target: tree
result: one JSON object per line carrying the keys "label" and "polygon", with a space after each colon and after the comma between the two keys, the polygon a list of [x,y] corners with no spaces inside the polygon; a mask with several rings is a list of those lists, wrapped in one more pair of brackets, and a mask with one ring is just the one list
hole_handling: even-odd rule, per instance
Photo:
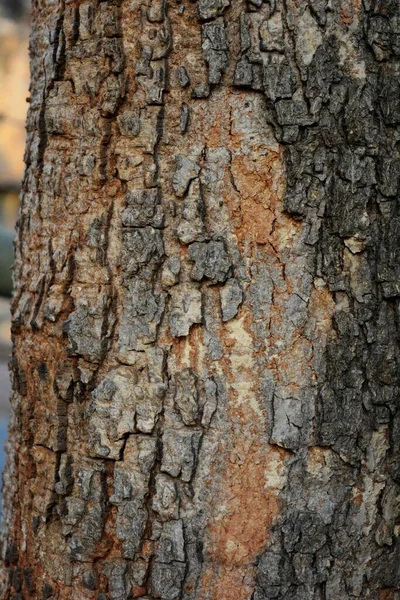
{"label": "tree", "polygon": [[25,173],[16,247],[13,313],[13,418],[5,483],[3,547],[3,598],[195,600],[295,600],[399,599],[399,547],[400,415],[398,407],[400,52],[400,8],[397,0],[291,0],[105,1],[34,1],[31,46],[32,77]]}

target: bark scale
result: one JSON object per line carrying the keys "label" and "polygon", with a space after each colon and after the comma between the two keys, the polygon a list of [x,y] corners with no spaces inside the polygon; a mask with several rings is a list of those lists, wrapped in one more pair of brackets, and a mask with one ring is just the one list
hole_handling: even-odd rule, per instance
{"label": "bark scale", "polygon": [[192,600],[399,599],[399,548],[400,414],[398,408],[399,239],[400,9],[396,0],[284,0],[112,1],[34,0],[31,46],[32,79],[25,175],[18,229],[13,310],[13,419],[5,484],[3,539],[3,598]]}

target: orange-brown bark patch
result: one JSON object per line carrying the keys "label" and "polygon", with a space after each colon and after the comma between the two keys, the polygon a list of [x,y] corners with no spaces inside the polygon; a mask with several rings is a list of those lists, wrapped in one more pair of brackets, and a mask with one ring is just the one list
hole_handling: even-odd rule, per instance
{"label": "orange-brown bark patch", "polygon": [[351,25],[355,19],[359,17],[362,6],[362,0],[344,0],[342,7],[339,10],[339,14],[342,25]]}
{"label": "orange-brown bark patch", "polygon": [[400,591],[392,588],[390,589],[383,589],[379,590],[379,595],[378,600],[398,600],[400,597]]}
{"label": "orange-brown bark patch", "polygon": [[258,376],[252,337],[248,331],[251,321],[251,314],[244,307],[241,318],[221,328],[221,337],[224,348],[224,359],[222,363],[228,386],[228,415],[230,426],[230,439],[225,441],[229,446],[226,456],[226,469],[223,479],[223,485],[218,491],[218,497],[214,499],[213,514],[207,534],[208,538],[206,546],[207,565],[202,577],[200,598],[210,600],[248,600],[254,588],[256,558],[264,551],[268,538],[268,532],[275,518],[279,513],[279,480],[285,469],[285,462],[289,455],[285,450],[267,444],[265,433],[265,414],[257,396]]}
{"label": "orange-brown bark patch", "polygon": [[265,448],[256,444],[249,449],[235,447],[236,456],[232,456],[230,465],[228,469],[226,491],[228,498],[228,514],[220,520],[213,523],[210,529],[210,535],[215,544],[215,558],[217,562],[237,568],[248,565],[264,547],[266,539],[266,533],[271,524],[273,518],[278,512],[278,503],[276,495],[265,489],[264,481],[265,459]]}
{"label": "orange-brown bark patch", "polygon": [[206,569],[202,578],[202,590],[204,594],[198,597],[213,600],[248,600],[254,588],[255,565],[257,557],[264,551],[268,538],[268,532],[274,520],[279,514],[279,505],[278,490],[267,483],[269,464],[273,478],[285,469],[285,463],[290,453],[272,446],[268,448],[262,443],[253,442],[250,448],[246,448],[246,439],[256,437],[257,426],[253,432],[243,430],[238,428],[231,441],[233,449],[230,456],[225,477],[225,486],[222,491],[225,499],[221,501],[224,514],[214,519],[209,531],[208,557],[210,568]]}
{"label": "orange-brown bark patch", "polygon": [[237,238],[242,242],[252,240],[260,244],[268,244],[276,216],[275,210],[279,201],[278,197],[281,193],[280,178],[282,174],[282,157],[279,153],[256,148],[249,156],[239,154],[232,159],[232,173],[236,189],[240,197],[241,222],[236,229]]}
{"label": "orange-brown bark patch", "polygon": [[[268,538],[268,532],[275,518],[279,513],[279,505],[278,490],[267,485],[266,478],[269,463],[274,464],[274,471],[279,464],[283,470],[288,453],[254,440],[263,438],[258,423],[252,428],[248,426],[248,415],[252,413],[245,408],[241,411],[235,411],[235,420],[240,418],[244,424],[233,429],[230,444],[232,448],[227,465],[227,469],[224,479],[224,488],[220,490],[219,498],[215,500],[223,514],[215,516],[208,531],[209,540],[207,561],[210,567],[206,569],[202,578],[202,594],[198,597],[213,600],[248,600],[254,588],[255,565],[257,557],[264,551]],[[250,447],[246,447],[249,437],[252,441]]]}

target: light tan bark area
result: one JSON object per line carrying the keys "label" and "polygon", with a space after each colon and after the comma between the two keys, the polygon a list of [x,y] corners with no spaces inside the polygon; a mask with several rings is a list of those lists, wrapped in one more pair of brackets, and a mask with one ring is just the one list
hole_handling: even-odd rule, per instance
{"label": "light tan bark area", "polygon": [[35,1],[33,7],[31,107],[28,118],[27,163],[18,228],[13,313],[13,423],[5,485],[3,540],[3,598],[191,600],[319,600],[396,598],[398,585],[398,421],[396,399],[397,324],[396,197],[398,189],[397,126],[400,114],[396,100],[398,8],[380,2],[199,0]]}

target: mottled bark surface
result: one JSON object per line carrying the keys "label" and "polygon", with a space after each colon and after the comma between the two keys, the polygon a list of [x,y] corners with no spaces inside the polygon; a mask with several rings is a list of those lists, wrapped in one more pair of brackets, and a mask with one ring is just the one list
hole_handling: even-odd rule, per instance
{"label": "mottled bark surface", "polygon": [[397,0],[197,0],[86,0],[33,0],[31,106],[15,271],[12,438],[5,481],[3,598],[189,600],[392,600],[400,598],[399,551],[400,414],[398,406],[400,99],[400,9]]}

